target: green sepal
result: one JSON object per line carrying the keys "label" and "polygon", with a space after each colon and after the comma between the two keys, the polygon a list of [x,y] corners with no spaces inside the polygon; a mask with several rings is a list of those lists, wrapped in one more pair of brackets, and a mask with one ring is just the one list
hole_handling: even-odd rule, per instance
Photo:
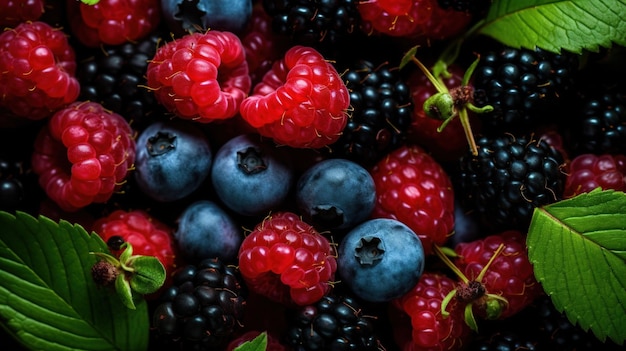
{"label": "green sepal", "polygon": [[80,0],[84,3],[88,5],[93,5],[97,4],[100,0]]}
{"label": "green sepal", "polygon": [[130,284],[126,279],[125,274],[120,274],[116,279],[115,283],[115,287],[117,294],[121,301],[123,305],[132,310],[136,309],[134,301],[133,295]]}
{"label": "green sepal", "polygon": [[266,332],[262,332],[252,340],[244,342],[244,343],[234,349],[234,351],[266,351],[267,347],[268,340]]}
{"label": "green sepal", "polygon": [[444,318],[448,317],[450,313],[447,311],[447,307],[451,301],[456,295],[458,289],[454,289],[448,293],[444,298],[442,301],[441,306],[441,313]]}
{"label": "green sepal", "polygon": [[469,303],[465,306],[464,311],[464,320],[466,324],[470,327],[470,329],[476,332],[478,331],[478,326],[475,318],[473,312],[473,303]]}
{"label": "green sepal", "polygon": [[119,260],[124,270],[129,272],[133,272],[133,269],[127,264],[128,260],[132,257],[133,251],[132,245],[130,243],[126,242],[120,247],[125,250],[120,254]]}
{"label": "green sepal", "polygon": [[101,252],[89,252],[94,255],[95,255],[99,258],[106,261],[116,267],[121,267],[120,262],[118,259],[109,254]]}
{"label": "green sepal", "polygon": [[399,65],[399,69],[401,69],[414,59],[416,53],[419,46],[414,46],[408,50],[402,58]]}
{"label": "green sepal", "polygon": [[130,276],[130,287],[136,292],[140,294],[149,294],[158,290],[164,284],[166,277],[166,271],[164,266],[156,257],[150,256],[133,256],[128,260],[126,264],[132,267],[134,271]]}

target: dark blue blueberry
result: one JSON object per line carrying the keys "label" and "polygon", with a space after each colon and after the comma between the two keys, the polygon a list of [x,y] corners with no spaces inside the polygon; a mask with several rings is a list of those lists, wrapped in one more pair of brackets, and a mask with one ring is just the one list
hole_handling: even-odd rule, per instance
{"label": "dark blue blueberry", "polygon": [[225,143],[217,152],[214,159],[211,175],[212,184],[217,195],[227,207],[239,214],[246,216],[253,216],[265,214],[281,205],[288,196],[294,181],[294,172],[287,153],[270,142],[261,140],[260,136],[253,134],[236,136]]}
{"label": "dark blue blueberry", "polygon": [[394,219],[380,218],[365,221],[348,232],[339,245],[337,264],[337,271],[342,281],[361,299],[372,302],[386,302],[399,297],[403,295],[416,285],[424,270],[425,256],[422,244],[419,238],[408,226]]}
{"label": "dark blue blueberry", "polygon": [[232,32],[238,34],[242,33],[246,27],[251,17],[253,5],[251,0],[161,0],[162,12],[164,18],[170,30],[177,35],[183,35],[190,32],[203,32],[209,29]]}
{"label": "dark blue blueberry", "polygon": [[146,194],[157,201],[170,202],[184,198],[200,187],[209,174],[212,163],[212,152],[206,135],[197,127],[188,121],[171,120],[166,122],[156,122],[147,127],[138,137],[135,166],[135,179],[140,189]]}
{"label": "dark blue blueberry", "polygon": [[320,230],[343,229],[349,229],[369,218],[374,208],[376,196],[374,182],[368,171],[363,167],[355,162],[345,159],[336,158],[322,161],[315,164],[305,171],[298,180],[296,190],[296,199],[298,208],[305,221]]}
{"label": "dark blue blueberry", "polygon": [[227,262],[233,262],[237,256],[240,245],[243,239],[243,234],[238,224],[224,209],[214,202],[206,200],[200,200],[193,203],[183,210],[178,220],[178,227],[174,234],[181,254],[187,261],[192,263],[201,261],[206,258],[213,258],[217,257]]}

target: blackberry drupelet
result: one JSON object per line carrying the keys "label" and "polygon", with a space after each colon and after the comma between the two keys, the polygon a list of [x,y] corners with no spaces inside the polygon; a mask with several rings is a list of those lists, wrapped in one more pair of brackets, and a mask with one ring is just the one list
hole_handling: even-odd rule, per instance
{"label": "blackberry drupelet", "polygon": [[515,229],[526,231],[530,222],[534,208],[558,201],[562,198],[565,176],[562,171],[563,159],[562,155],[545,141],[531,137],[504,134],[496,137],[477,137],[478,156],[467,154],[460,159],[458,172],[455,176],[456,193],[467,208],[474,208],[484,224],[496,230]]}
{"label": "blackberry drupelet", "polygon": [[576,55],[569,53],[556,54],[538,48],[535,50],[504,47],[498,51],[490,51],[481,54],[481,58],[474,74],[475,102],[477,106],[491,105],[495,108],[493,112],[481,114],[483,133],[496,135],[502,132],[531,132],[541,124],[557,121],[559,116],[565,115],[562,104],[573,91],[578,60]]}
{"label": "blackberry drupelet", "polygon": [[576,154],[588,153],[599,154],[626,154],[626,89],[617,87],[613,89],[595,90],[581,96],[580,104],[570,130],[571,142]]}
{"label": "blackberry drupelet", "polygon": [[172,285],[161,293],[158,305],[153,312],[152,326],[154,333],[153,338],[154,346],[168,350],[216,350],[224,348],[238,330],[243,316],[245,301],[238,271],[233,266],[226,266],[220,259],[206,259],[197,265],[187,265],[178,269],[174,274],[172,280]]}
{"label": "blackberry drupelet", "polygon": [[485,13],[491,4],[493,0],[437,0],[438,4],[441,8],[446,9],[451,8],[456,11],[464,12],[468,12],[477,15],[481,15]]}
{"label": "blackberry drupelet", "polygon": [[348,350],[355,351],[373,351],[384,350],[375,332],[373,322],[370,317],[366,316],[357,302],[352,298],[348,296],[327,295],[313,305],[303,306],[294,311],[290,318],[291,322],[286,333],[287,344],[295,351],[323,350],[330,351]]}
{"label": "blackberry drupelet", "polygon": [[313,47],[322,52],[329,50],[334,46],[346,43],[347,39],[362,34],[360,27],[361,18],[357,8],[358,0],[263,0],[262,4],[265,11],[272,19],[272,27],[275,32],[288,36],[293,43]]}
{"label": "blackberry drupelet", "polygon": [[43,197],[38,184],[37,177],[30,168],[29,162],[21,160],[16,160],[0,156],[0,210],[9,212],[22,211],[35,215],[39,207],[39,202]]}
{"label": "blackberry drupelet", "polygon": [[385,155],[400,146],[405,141],[412,118],[413,104],[410,89],[408,83],[404,81],[397,70],[385,63],[376,66],[372,61],[360,60],[346,70],[342,77],[350,93],[351,115],[339,139],[334,143],[330,145],[330,151],[335,156],[349,159],[366,167],[372,166]]}
{"label": "blackberry drupelet", "polygon": [[81,83],[79,100],[86,101],[93,101],[101,103],[105,108],[117,113],[133,124],[133,129],[141,129],[155,118],[152,114],[160,108],[153,94],[145,87],[146,81],[145,74],[149,60],[153,58],[155,54],[162,36],[162,32],[156,31],[138,43],[127,43],[117,46],[108,46],[103,48],[88,51],[90,56],[81,59],[77,72],[77,77]]}

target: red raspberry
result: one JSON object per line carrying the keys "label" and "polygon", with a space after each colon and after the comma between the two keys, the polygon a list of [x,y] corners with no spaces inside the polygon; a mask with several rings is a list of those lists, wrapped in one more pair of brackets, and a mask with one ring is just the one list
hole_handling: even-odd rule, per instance
{"label": "red raspberry", "polygon": [[13,27],[18,25],[21,23],[31,21],[36,21],[41,17],[44,12],[44,4],[43,0],[21,0],[17,1],[13,0],[0,0],[0,12],[3,16],[0,16],[0,26],[5,27]]}
{"label": "red raspberry", "polygon": [[283,59],[275,62],[272,68],[255,87],[253,93],[243,101],[240,109],[242,117],[262,135],[272,138],[278,143],[297,148],[320,148],[336,141],[339,137],[348,120],[347,109],[350,103],[348,90],[335,68],[315,49],[303,46],[294,46],[287,51]]}
{"label": "red raspberry", "polygon": [[76,68],[75,53],[70,45],[63,31],[53,28],[45,22],[27,22],[19,25],[14,29],[5,31],[0,34],[0,108],[7,108],[16,116],[34,120],[38,120],[48,117],[57,110],[76,100],[80,91],[79,82],[74,76]]}
{"label": "red raspberry", "polygon": [[[442,315],[442,302],[447,295],[456,288],[456,283],[453,279],[441,274],[429,272],[425,272],[415,287],[401,298],[392,301],[391,310],[392,317],[391,322],[397,330],[395,336],[396,341],[403,351],[447,350],[449,351],[462,349],[467,343],[471,334],[471,330],[464,320],[463,307],[456,299],[452,299],[446,306],[447,316]],[[411,328],[410,335],[406,329],[404,334],[400,331],[404,328]],[[407,315],[410,319],[407,323],[403,322]],[[396,316],[400,318],[392,318]]]}
{"label": "red raspberry", "polygon": [[[106,243],[112,237],[116,236],[120,237],[132,245],[133,253],[137,255],[154,256],[163,264],[167,272],[173,272],[176,267],[176,255],[174,250],[173,229],[141,210],[126,211],[122,210],[115,210],[107,216],[96,220],[92,227],[92,231],[96,232]],[[119,256],[122,250],[111,250]]]}
{"label": "red raspberry", "polygon": [[93,102],[76,102],[54,114],[39,133],[35,141],[32,163],[33,171],[39,175],[39,183],[50,198],[66,211],[75,211],[92,203],[104,203],[120,188],[135,160],[135,144],[132,130],[127,121],[119,115],[106,110],[100,104]]}
{"label": "red raspberry", "polygon": [[311,226],[300,219],[296,214],[289,212],[281,212],[271,215],[257,225],[253,231],[242,242],[239,253],[239,268],[244,279],[251,290],[274,301],[289,305],[306,305],[315,303],[327,293],[331,287],[329,282],[334,278],[336,267],[335,251],[326,238],[320,234]]}
{"label": "red raspberry", "polygon": [[[476,279],[487,264],[496,253],[500,246],[503,245],[501,253],[496,256],[480,281],[485,289],[485,293],[498,295],[509,301],[495,318],[504,319],[517,313],[534,301],[534,299],[543,293],[542,287],[535,279],[532,266],[528,258],[524,235],[520,231],[509,230],[471,242],[458,244],[455,248],[458,258],[453,262],[465,276],[471,281]],[[475,305],[475,312],[484,318],[488,317],[483,307],[479,304]]]}
{"label": "red raspberry", "polygon": [[182,118],[204,123],[233,117],[238,113],[240,105],[251,89],[251,84],[244,49],[239,38],[234,33],[211,30],[205,33],[194,32],[166,44],[159,49],[147,67],[147,82],[150,89],[154,91],[157,100],[169,110]]}
{"label": "red raspberry", "polygon": [[449,9],[444,10],[438,4],[437,0],[369,0],[359,2],[358,9],[364,22],[363,27],[366,32],[378,32],[386,35],[398,37],[408,37],[425,40],[442,40],[460,34],[471,22],[472,17],[469,13],[456,11]]}
{"label": "red raspberry", "polygon": [[579,194],[589,192],[598,187],[620,191],[626,191],[626,155],[615,155],[605,154],[601,155],[587,154],[581,154],[573,159],[569,165],[569,170],[565,185],[564,194],[564,198],[570,198]]}
{"label": "red raspberry", "polygon": [[[428,98],[437,93],[436,89],[427,77],[420,71],[414,71],[409,77],[408,82],[414,103],[414,107],[412,123],[408,133],[408,140],[425,148],[427,148],[429,153],[436,159],[443,162],[454,162],[468,151],[468,146],[464,130],[459,118],[455,118],[441,131],[436,130],[442,125],[443,121],[432,118],[426,115],[423,108],[423,104]],[[462,69],[456,65],[452,65],[448,67],[451,77],[442,79],[446,87],[451,88],[461,86],[464,73]],[[473,113],[469,113],[469,117],[472,128],[476,133],[479,129],[478,125],[479,121]]]}
{"label": "red raspberry", "polygon": [[390,218],[395,219],[407,225],[418,235],[424,246],[425,253],[432,254],[432,244],[443,245],[454,228],[454,194],[450,178],[441,166],[428,154],[421,147],[414,145],[404,145],[388,155],[374,166],[370,172],[374,180],[376,188],[376,204],[371,217],[378,218]]}
{"label": "red raspberry", "polygon": [[100,0],[96,5],[88,5],[82,2],[74,0],[67,0],[67,11],[72,33],[83,44],[90,47],[97,47],[103,44],[108,45],[118,45],[128,42],[137,41],[145,37],[157,27],[161,19],[161,13],[160,0]]}

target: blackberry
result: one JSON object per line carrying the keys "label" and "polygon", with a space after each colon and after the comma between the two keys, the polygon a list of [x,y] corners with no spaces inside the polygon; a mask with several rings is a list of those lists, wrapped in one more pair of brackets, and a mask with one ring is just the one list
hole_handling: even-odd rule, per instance
{"label": "blackberry", "polygon": [[323,53],[328,51],[334,46],[346,43],[348,38],[352,38],[358,34],[362,34],[360,27],[361,18],[357,8],[359,1],[355,0],[263,0],[262,5],[267,14],[272,18],[272,25],[273,31],[289,37],[293,43],[313,47]]}
{"label": "blackberry", "polygon": [[572,324],[564,313],[558,311],[548,296],[542,296],[529,308],[536,316],[538,331],[536,334],[539,339],[542,346],[542,350],[585,351],[593,351],[597,350],[612,351],[623,350],[623,348],[610,340],[603,342],[596,338],[592,332],[583,330],[579,325]]}
{"label": "blackberry", "polygon": [[81,88],[79,100],[86,101],[93,101],[101,103],[104,107],[117,113],[133,124],[134,129],[141,129],[155,118],[152,114],[159,105],[156,100],[153,93],[144,87],[146,83],[145,73],[150,59],[154,57],[162,36],[159,30],[137,43],[127,43],[117,46],[108,46],[101,49],[85,51],[89,53],[84,55],[77,70],[77,77],[81,83]]}
{"label": "blackberry", "polygon": [[346,158],[367,167],[373,165],[385,155],[401,145],[405,140],[412,121],[413,105],[409,85],[401,77],[398,70],[385,63],[377,66],[371,61],[360,60],[344,72],[343,79],[350,93],[350,98],[352,113],[340,138],[334,143],[330,145],[330,151],[337,157]]}
{"label": "blackberry", "polygon": [[478,215],[485,224],[495,229],[516,229],[524,231],[528,229],[534,208],[561,200],[566,175],[562,172],[563,156],[544,140],[530,137],[505,134],[500,136],[492,137],[482,136],[477,138],[478,156],[469,154],[461,158],[458,172],[455,176],[455,183],[458,188],[456,192],[461,198],[461,202],[468,208],[475,208]]}
{"label": "blackberry", "polygon": [[292,347],[293,351],[321,350],[334,351],[343,350],[366,351],[370,350],[375,351],[383,349],[375,332],[371,317],[364,315],[361,308],[355,300],[348,296],[327,295],[313,305],[303,306],[294,311],[290,318],[289,326],[286,335],[287,345]]}
{"label": "blackberry", "polygon": [[488,9],[492,2],[492,0],[438,0],[437,2],[439,6],[443,9],[448,9],[450,8],[456,11],[463,12],[467,12],[476,15],[481,15],[485,13]]}
{"label": "blackberry", "polygon": [[165,350],[215,350],[224,348],[239,329],[243,314],[245,301],[238,271],[233,266],[227,266],[218,259],[205,259],[197,265],[187,265],[178,269],[172,276],[172,285],[164,290],[159,297],[159,305],[154,309],[152,323],[154,334],[152,339],[155,347],[161,347]]}
{"label": "blackberry", "polygon": [[473,83],[475,88],[474,99],[477,106],[491,105],[495,108],[492,112],[481,114],[483,133],[518,132],[529,132],[542,123],[556,122],[559,116],[564,115],[562,104],[573,91],[578,60],[576,55],[569,53],[556,54],[538,48],[534,50],[505,47],[498,51],[489,51],[480,55],[481,59],[474,73]]}
{"label": "blackberry", "polygon": [[527,351],[538,351],[539,349],[536,345],[536,341],[531,339],[529,336],[510,330],[504,330],[491,333],[487,336],[483,336],[482,330],[479,337],[472,342],[469,349],[476,351],[518,351],[522,350]]}
{"label": "blackberry", "polygon": [[580,101],[580,107],[575,115],[570,132],[572,146],[576,154],[590,153],[597,154],[622,154],[626,153],[626,89],[615,89],[605,90],[596,90],[581,96]]}

